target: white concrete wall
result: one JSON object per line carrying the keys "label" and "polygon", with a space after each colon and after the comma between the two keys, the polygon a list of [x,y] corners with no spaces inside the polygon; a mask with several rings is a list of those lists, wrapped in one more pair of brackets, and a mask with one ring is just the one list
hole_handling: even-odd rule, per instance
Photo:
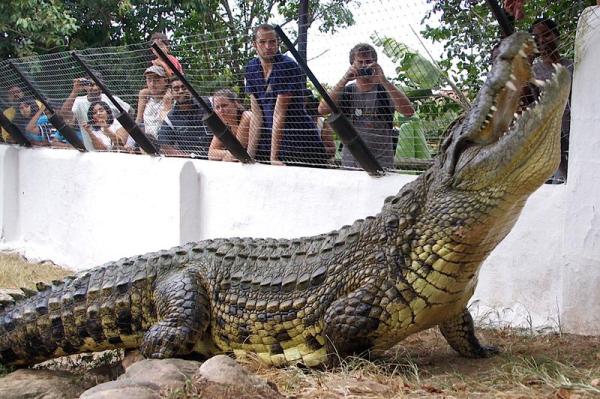
{"label": "white concrete wall", "polygon": [[[0,146],[0,248],[18,249],[33,258],[49,259],[76,269],[84,269],[117,258],[165,248],[198,239],[237,236],[270,237],[293,237],[322,233],[379,211],[384,198],[415,177],[406,175],[391,175],[381,178],[371,178],[363,172],[252,165],[117,154],[85,153],[67,150],[29,149]],[[536,328],[548,326],[579,334],[600,335],[600,123],[598,114],[600,85],[597,74],[600,69],[600,47],[598,7],[593,7],[582,18],[585,34],[579,34],[573,91],[570,171],[567,185],[545,185],[532,195],[513,230],[484,263],[473,302],[480,316],[487,315],[491,321]]]}
{"label": "white concrete wall", "polygon": [[1,146],[0,161],[11,165],[0,173],[5,200],[0,205],[6,231],[2,246],[22,249],[29,257],[49,259],[79,270],[117,258],[165,248],[200,239],[237,236],[268,237],[294,237],[325,232],[378,212],[385,197],[395,192],[415,176],[395,175],[374,179],[362,172],[228,163],[107,153],[81,153],[69,150],[33,149]]}
{"label": "white concrete wall", "polygon": [[600,6],[587,8],[579,21],[576,45],[575,73],[572,90],[572,123],[570,141],[570,160],[566,202],[564,248],[565,261],[563,272],[563,298],[564,322],[574,332],[600,334],[600,143],[600,80],[598,76],[600,69]]}

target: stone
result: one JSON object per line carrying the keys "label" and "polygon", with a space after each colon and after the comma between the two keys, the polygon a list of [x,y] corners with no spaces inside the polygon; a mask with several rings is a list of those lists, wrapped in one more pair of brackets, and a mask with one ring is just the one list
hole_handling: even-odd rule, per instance
{"label": "stone", "polygon": [[225,385],[230,385],[259,388],[267,388],[271,389],[271,386],[264,380],[250,373],[233,359],[225,355],[217,355],[207,360],[200,366],[198,374],[204,380],[215,383]]}
{"label": "stone", "polygon": [[200,363],[195,361],[172,358],[170,359],[144,359],[129,366],[124,374],[119,377],[118,381],[131,381],[142,384],[149,383],[156,385],[163,389],[177,388],[181,386],[195,374],[198,370]]}
{"label": "stone", "polygon": [[82,393],[79,399],[160,399],[160,388],[158,385],[147,382],[138,382],[130,380],[118,380],[104,383],[96,386]]}
{"label": "stone", "polygon": [[71,399],[76,398],[90,386],[80,376],[66,371],[21,369],[0,378],[0,398],[5,399]]}

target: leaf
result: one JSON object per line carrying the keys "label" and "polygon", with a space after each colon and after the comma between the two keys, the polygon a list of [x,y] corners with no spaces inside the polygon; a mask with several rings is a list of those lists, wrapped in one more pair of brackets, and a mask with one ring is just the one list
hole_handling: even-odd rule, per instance
{"label": "leaf", "polygon": [[417,87],[421,89],[435,89],[439,87],[440,83],[444,81],[444,76],[436,65],[416,51],[411,49],[403,43],[399,42],[392,38],[386,37],[380,37],[375,34],[371,38],[376,45],[382,48],[384,53],[396,64],[398,64],[405,78],[411,82],[413,87]]}
{"label": "leaf", "polygon": [[431,159],[431,155],[423,132],[425,123],[417,117],[413,117],[409,122],[403,124],[398,130],[398,145],[397,143],[395,158],[406,158]]}

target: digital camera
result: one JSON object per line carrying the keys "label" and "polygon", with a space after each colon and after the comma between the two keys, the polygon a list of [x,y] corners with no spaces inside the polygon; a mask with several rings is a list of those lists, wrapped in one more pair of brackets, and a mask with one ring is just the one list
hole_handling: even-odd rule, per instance
{"label": "digital camera", "polygon": [[365,68],[360,68],[358,71],[358,75],[361,76],[369,76],[373,75],[373,69],[369,67],[363,67]]}
{"label": "digital camera", "polygon": [[80,78],[79,80],[82,85],[85,86],[90,86],[94,83],[89,79],[85,78]]}

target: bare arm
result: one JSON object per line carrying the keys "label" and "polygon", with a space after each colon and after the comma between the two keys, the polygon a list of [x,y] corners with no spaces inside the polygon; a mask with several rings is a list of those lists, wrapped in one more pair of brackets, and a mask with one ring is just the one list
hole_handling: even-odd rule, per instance
{"label": "bare arm", "polygon": [[523,19],[524,15],[523,7],[525,2],[525,0],[505,0],[504,3],[504,8],[506,12],[510,15],[511,15],[517,20]]}
{"label": "bare arm", "polygon": [[218,161],[224,160],[224,159],[229,152],[224,147],[221,141],[215,136],[213,136],[209,149],[208,154],[208,159]]}
{"label": "bare arm", "polygon": [[270,160],[272,165],[283,165],[279,157],[281,143],[285,134],[284,131],[285,124],[287,117],[287,111],[292,99],[292,94],[278,94],[274,109],[271,144],[271,151]]}
{"label": "bare arm", "polygon": [[128,138],[128,134],[126,130],[121,127],[115,130],[112,125],[110,126],[106,126],[102,128],[103,134],[109,137],[114,147],[124,147],[126,143]]}
{"label": "bare arm", "polygon": [[253,158],[255,157],[259,142],[260,138],[260,132],[262,125],[262,111],[258,102],[258,101],[254,95],[250,95],[251,103],[251,111],[252,115],[249,126],[248,143],[248,151],[249,155]]}
{"label": "bare arm", "polygon": [[386,90],[390,94],[395,110],[399,112],[403,115],[407,117],[412,116],[415,112],[415,111],[410,101],[403,91],[398,88],[393,84],[386,79],[385,83],[383,85]]}
{"label": "bare arm", "polygon": [[150,92],[148,88],[145,88],[139,91],[138,102],[136,120],[135,118],[136,123],[140,123],[143,122],[143,114],[150,95]]}
{"label": "bare arm", "polygon": [[41,107],[31,118],[26,126],[26,131],[30,133],[36,134],[40,133],[37,126],[37,122],[41,115],[43,111]]}
{"label": "bare arm", "polygon": [[67,123],[74,124],[74,115],[72,109],[75,100],[79,94],[82,90],[82,86],[79,78],[73,80],[73,86],[72,90],[67,98],[63,104],[59,112],[62,117],[64,118]]}
{"label": "bare arm", "polygon": [[107,150],[107,147],[103,142],[92,130],[90,126],[87,123],[83,125],[83,128],[86,132],[90,138],[90,139],[95,150]]}
{"label": "bare arm", "polygon": [[115,145],[117,145],[123,147],[127,142],[129,134],[128,133],[123,127],[120,127],[115,133],[116,139],[118,140],[114,141]]}
{"label": "bare arm", "polygon": [[188,157],[191,155],[178,149],[171,145],[161,145],[160,150],[161,153],[167,156],[171,156]]}
{"label": "bare arm", "polygon": [[410,101],[403,91],[398,88],[388,80],[385,77],[381,68],[377,63],[370,65],[374,72],[374,75],[389,94],[391,98],[394,105],[395,110],[403,115],[408,117],[413,115],[415,111]]}
{"label": "bare arm", "polygon": [[[336,84],[332,90],[328,93],[333,102],[337,103],[342,93],[344,88],[349,81],[356,79],[357,74],[357,70],[354,66],[350,66],[340,81]],[[323,98],[319,103],[318,110],[319,114],[324,115],[331,113],[332,111],[328,104]]]}
{"label": "bare arm", "polygon": [[241,118],[236,134],[236,137],[243,147],[246,148],[248,147],[248,140],[251,121],[252,117],[252,113],[248,111],[244,111]]}

